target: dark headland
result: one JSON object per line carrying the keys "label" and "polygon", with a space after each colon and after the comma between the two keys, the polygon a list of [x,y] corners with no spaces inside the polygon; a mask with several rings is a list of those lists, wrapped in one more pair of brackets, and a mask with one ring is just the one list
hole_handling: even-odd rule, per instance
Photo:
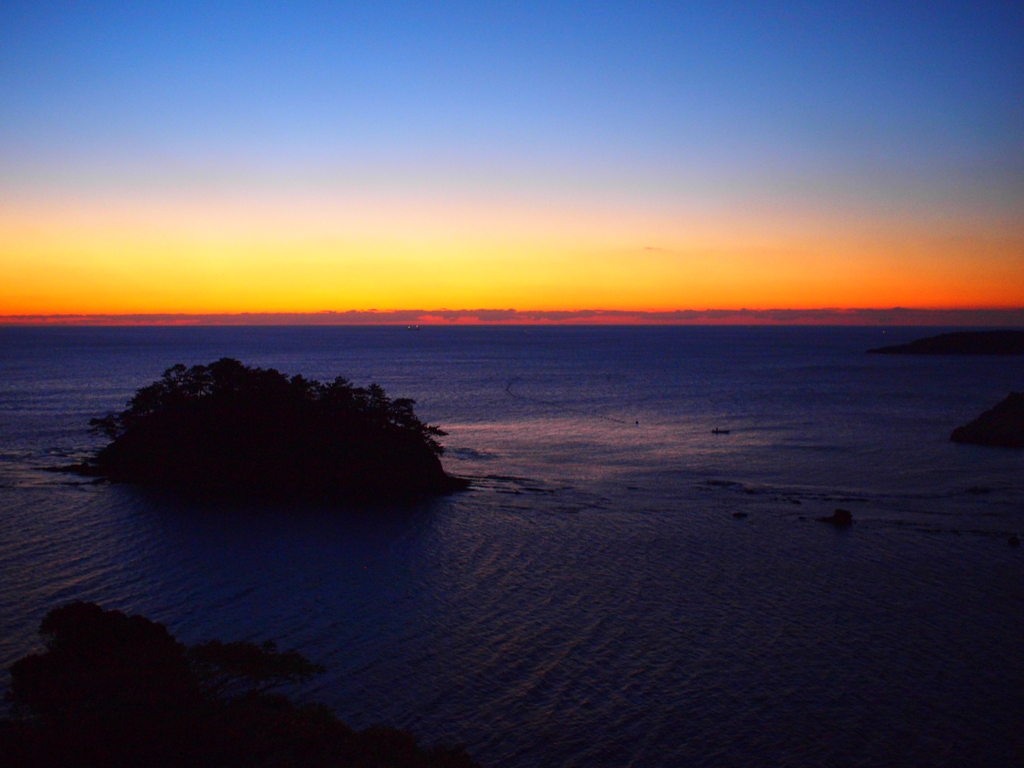
{"label": "dark headland", "polygon": [[1024,448],[1024,392],[1015,392],[1008,395],[1004,400],[969,423],[954,430],[949,438],[954,442],[1003,447]]}
{"label": "dark headland", "polygon": [[215,490],[247,495],[264,493],[374,499],[434,495],[465,489],[467,481],[446,474],[439,459],[444,450],[436,439],[445,434],[440,428],[422,423],[413,412],[413,399],[390,399],[378,385],[361,388],[340,377],[327,384],[266,369],[246,366],[234,359],[223,358],[208,365],[171,367],[159,380],[137,391],[124,411],[91,421],[92,429],[113,438],[90,462],[71,468],[80,473],[120,481],[172,488]]}
{"label": "dark headland", "polygon": [[189,647],[177,641],[162,624],[80,601],[48,612],[40,627],[46,650],[22,658],[10,668],[11,685],[6,698],[12,705],[9,717],[0,717],[0,763],[21,768],[225,768],[232,766],[251,768],[480,768],[463,748],[449,746],[421,747],[410,733],[379,725],[357,732],[338,719],[326,705],[315,703],[297,703],[275,689],[309,681],[324,670],[295,651],[280,652],[273,643],[207,641]]}
{"label": "dark headland", "polygon": [[957,355],[1009,355],[1024,354],[1024,331],[1014,330],[994,330],[992,331],[968,331],[947,333],[921,339],[905,344],[884,347],[867,350],[869,354],[934,354]]}

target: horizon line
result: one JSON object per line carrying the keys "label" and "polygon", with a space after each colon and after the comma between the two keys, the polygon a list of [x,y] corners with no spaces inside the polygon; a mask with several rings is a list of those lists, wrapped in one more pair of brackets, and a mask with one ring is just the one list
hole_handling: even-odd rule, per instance
{"label": "horizon line", "polygon": [[482,325],[831,325],[942,326],[1024,326],[1024,307],[995,309],[929,309],[894,307],[890,308],[744,309],[722,309],[653,311],[633,310],[519,310],[511,309],[363,310],[304,312],[180,313],[89,313],[0,315],[0,326],[228,326],[293,325],[333,326],[404,325],[437,326]]}

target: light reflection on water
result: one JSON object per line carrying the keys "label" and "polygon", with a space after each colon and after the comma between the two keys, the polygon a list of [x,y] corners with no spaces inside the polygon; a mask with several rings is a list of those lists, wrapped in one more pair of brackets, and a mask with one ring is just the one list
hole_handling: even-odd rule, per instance
{"label": "light reflection on water", "polygon": [[[76,598],[162,620],[181,638],[273,638],[325,664],[329,671],[302,694],[325,700],[357,728],[381,721],[410,728],[423,738],[462,741],[488,765],[1014,765],[1021,754],[1024,606],[1021,551],[1006,547],[1006,535],[1023,527],[1022,454],[953,446],[947,431],[1023,382],[1021,361],[888,360],[862,355],[878,331],[853,329],[427,329],[415,335],[383,329],[149,329],[0,333],[0,556],[2,564],[0,659],[7,664],[38,645],[35,630],[45,610]],[[114,407],[173,362],[206,362],[223,354],[324,379],[343,372],[360,384],[377,379],[393,394],[417,397],[421,414],[448,429],[448,468],[475,479],[469,493],[402,508],[337,511],[298,506],[283,509],[189,499],[126,487],[84,484],[35,470],[96,445],[81,429],[89,417]],[[808,520],[842,504],[858,521],[846,532]]]}

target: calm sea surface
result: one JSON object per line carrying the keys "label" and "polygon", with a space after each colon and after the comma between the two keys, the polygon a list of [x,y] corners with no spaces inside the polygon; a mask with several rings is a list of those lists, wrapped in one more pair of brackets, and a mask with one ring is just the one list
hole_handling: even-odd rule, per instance
{"label": "calm sea surface", "polygon": [[[1024,451],[954,445],[948,433],[1024,385],[1024,358],[865,356],[864,349],[933,334],[941,328],[426,328],[412,332],[402,328],[252,328],[0,329],[0,662],[5,666],[40,646],[35,630],[47,609],[81,598],[163,621],[181,639],[274,639],[325,665],[329,671],[298,695],[325,701],[355,728],[383,722],[409,729],[424,741],[460,741],[487,766],[1014,766],[1024,764],[1024,549],[1007,546],[1010,533],[1024,534]],[[88,484],[39,469],[81,458],[99,446],[86,431],[88,418],[122,408],[132,393],[174,363],[203,364],[223,356],[321,379],[342,376],[417,400],[419,416],[446,429],[446,469],[474,481],[469,492],[409,507],[340,510],[201,502],[126,486]],[[839,507],[851,510],[856,523],[845,531],[812,520]]]}

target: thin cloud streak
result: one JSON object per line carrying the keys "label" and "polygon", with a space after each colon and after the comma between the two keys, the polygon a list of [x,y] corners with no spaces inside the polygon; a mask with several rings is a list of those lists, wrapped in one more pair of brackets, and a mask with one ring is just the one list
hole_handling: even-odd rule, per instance
{"label": "thin cloud streak", "polygon": [[643,325],[831,325],[904,326],[999,326],[1024,327],[1024,308],[990,309],[921,309],[896,307],[892,308],[822,309],[723,309],[656,311],[649,312],[621,310],[531,311],[496,309],[358,311],[303,313],[166,314],[69,314],[0,316],[0,326],[184,326],[313,325],[317,326],[418,325]]}

